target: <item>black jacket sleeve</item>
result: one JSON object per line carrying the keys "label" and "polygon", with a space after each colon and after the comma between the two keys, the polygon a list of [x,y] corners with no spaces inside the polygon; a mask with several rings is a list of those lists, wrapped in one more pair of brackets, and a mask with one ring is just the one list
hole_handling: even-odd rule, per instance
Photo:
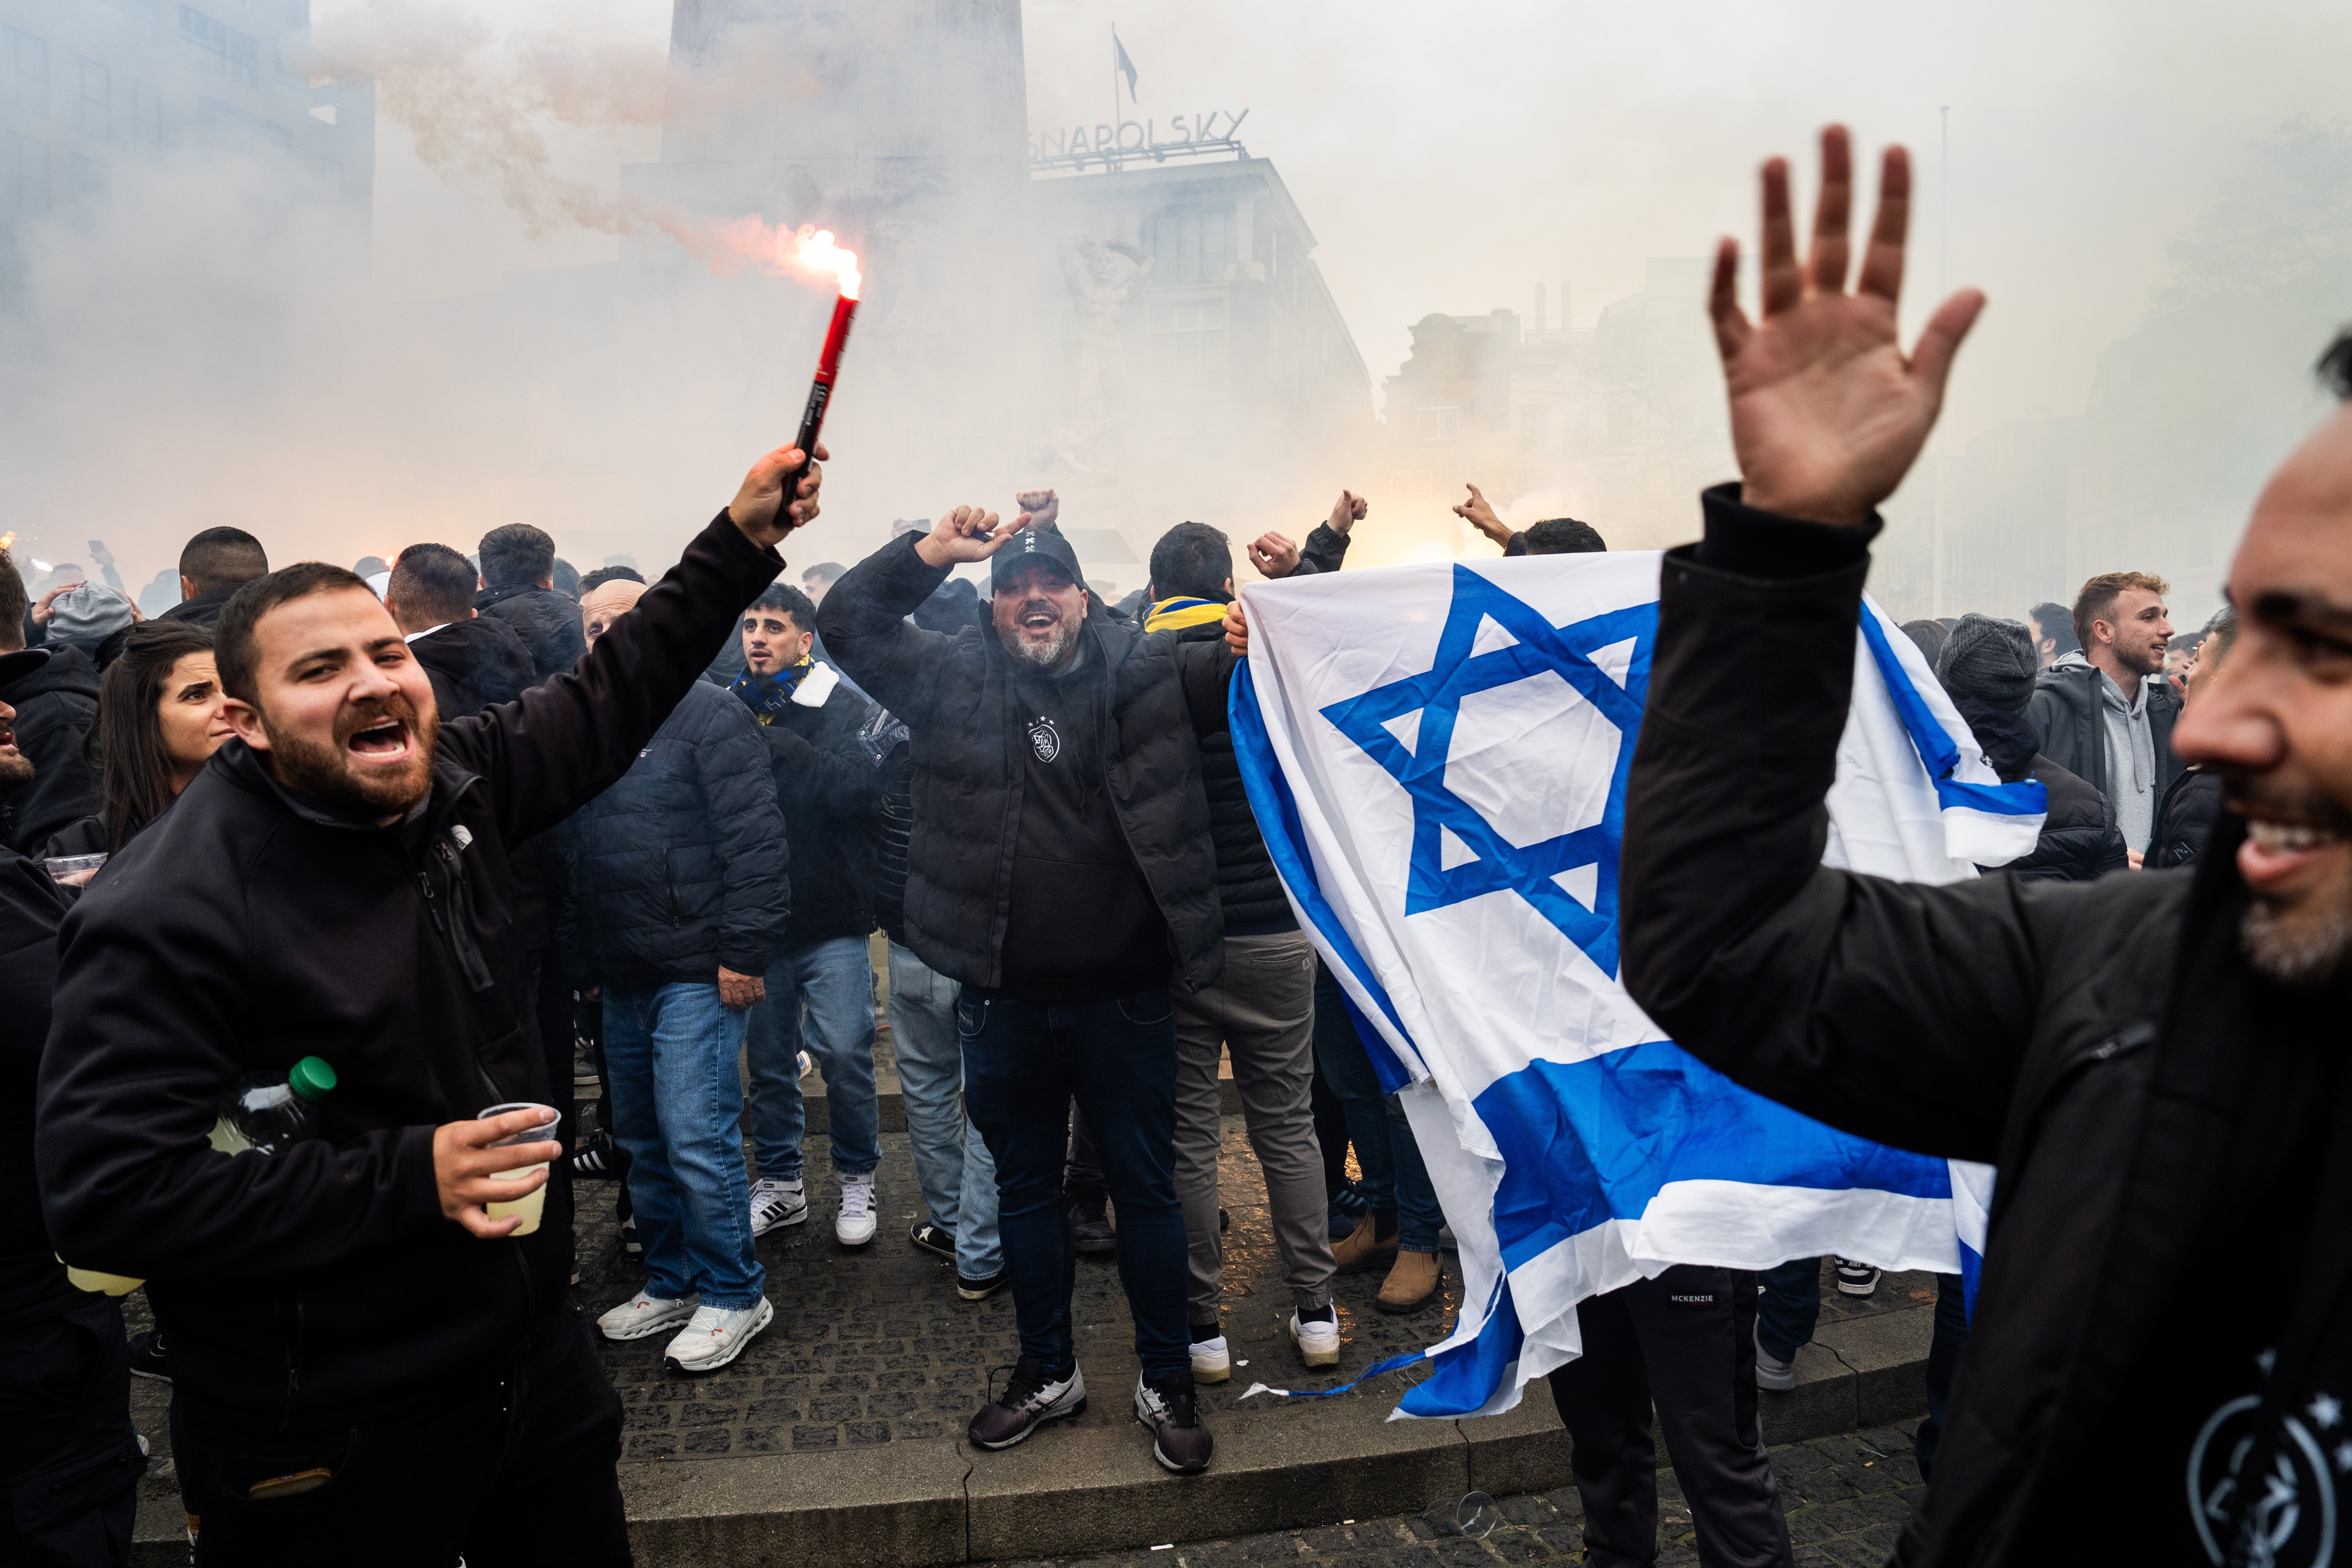
{"label": "black jacket sleeve", "polygon": [[1326,523],[1318,523],[1308,534],[1301,549],[1299,564],[1293,574],[1336,572],[1341,569],[1352,536],[1337,532]]}
{"label": "black jacket sleeve", "polygon": [[2020,888],[2011,879],[1984,879],[1944,888],[1899,883],[1823,868],[1827,795],[1848,714],[1869,530],[1828,528],[1750,511],[1726,489],[1706,496],[1706,541],[1667,555],[1651,687],[1632,770],[1622,867],[1624,979],[1634,999],[1683,1047],[1745,1086],[1847,1131],[1919,1152],[1992,1161],[2040,980],[2041,959]]}
{"label": "black jacket sleeve", "polygon": [[873,705],[860,700],[845,686],[837,688],[820,712],[824,716],[809,738],[783,721],[763,729],[777,792],[792,791],[809,804],[814,816],[831,823],[867,825],[881,798],[881,773],[858,733],[865,715],[874,711]]}
{"label": "black jacket sleeve", "polygon": [[906,618],[938,590],[953,568],[929,566],[915,552],[919,534],[908,533],[882,547],[836,581],[818,610],[819,633],[844,671],[873,699],[915,730],[929,723],[937,673],[951,638],[910,624]]}
{"label": "black jacket sleeve", "polygon": [[16,747],[36,767],[34,777],[7,796],[14,818],[9,847],[27,855],[37,855],[49,837],[100,809],[99,788],[84,752],[84,739],[98,712],[95,701],[77,691],[50,691],[35,700],[16,722]]}
{"label": "black jacket sleeve", "polygon": [[790,904],[786,833],[759,729],[745,707],[732,697],[710,704],[712,718],[695,749],[701,785],[725,864],[725,897],[719,938],[718,963],[739,974],[763,975],[782,942]]}
{"label": "black jacket sleeve", "polygon": [[441,744],[451,758],[486,779],[506,843],[514,846],[559,822],[616,782],[736,628],[740,611],[772,581],[784,564],[773,550],[754,547],[724,510],[688,544],[679,563],[607,630],[577,665],[529,689],[520,700],[444,723]]}

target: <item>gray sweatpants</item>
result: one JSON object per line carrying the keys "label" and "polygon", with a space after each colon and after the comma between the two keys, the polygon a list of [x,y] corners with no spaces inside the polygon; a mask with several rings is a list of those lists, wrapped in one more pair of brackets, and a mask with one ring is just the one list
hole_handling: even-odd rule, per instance
{"label": "gray sweatpants", "polygon": [[1223,971],[1217,984],[1194,995],[1172,985],[1179,1053],[1176,1095],[1175,1185],[1185,1216],[1190,1258],[1190,1318],[1195,1325],[1217,1321],[1221,1296],[1222,1241],[1218,1221],[1219,1068],[1221,1047],[1230,1057],[1250,1140],[1265,1177],[1276,1240],[1296,1307],[1312,1309],[1328,1304],[1333,1270],[1321,1151],[1314,1129],[1311,1104],[1315,963],[1311,944],[1302,932],[1226,937]]}

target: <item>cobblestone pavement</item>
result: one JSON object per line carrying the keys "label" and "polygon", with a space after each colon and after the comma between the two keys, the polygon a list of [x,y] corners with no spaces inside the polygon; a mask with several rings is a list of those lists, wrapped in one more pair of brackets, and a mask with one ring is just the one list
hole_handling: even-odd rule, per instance
{"label": "cobblestone pavement", "polygon": [[[1331,1568],[1454,1568],[1457,1565],[1582,1561],[1582,1511],[1573,1487],[1489,1500],[1478,1495],[1438,1503],[1422,1513],[1298,1531],[1008,1565],[1012,1568],[1234,1568],[1271,1563],[1328,1564]],[[1885,1563],[1923,1487],[1913,1457],[1912,1421],[1895,1428],[1818,1439],[1771,1450],[1798,1568],[1872,1568]],[[1660,1471],[1660,1568],[1697,1563],[1691,1521],[1672,1470]]]}

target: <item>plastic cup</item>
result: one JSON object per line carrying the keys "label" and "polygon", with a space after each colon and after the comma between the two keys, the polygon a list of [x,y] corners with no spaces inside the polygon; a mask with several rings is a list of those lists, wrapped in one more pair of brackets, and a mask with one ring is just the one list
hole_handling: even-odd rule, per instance
{"label": "plastic cup", "polygon": [[[478,1119],[485,1120],[515,1111],[534,1110],[543,1114],[545,1121],[495,1141],[488,1148],[499,1148],[554,1141],[562,1114],[553,1108],[533,1102],[510,1102],[492,1106],[478,1112]],[[522,1215],[522,1222],[510,1235],[517,1237],[531,1235],[541,1227],[546,1186],[542,1184],[530,1192],[513,1201],[494,1201],[485,1205],[487,1215],[493,1221],[513,1215]],[[549,1162],[540,1162],[492,1173],[492,1180],[518,1181],[549,1168]]]}
{"label": "plastic cup", "polygon": [[110,858],[105,852],[78,856],[44,858],[43,866],[54,881],[62,885],[85,886]]}

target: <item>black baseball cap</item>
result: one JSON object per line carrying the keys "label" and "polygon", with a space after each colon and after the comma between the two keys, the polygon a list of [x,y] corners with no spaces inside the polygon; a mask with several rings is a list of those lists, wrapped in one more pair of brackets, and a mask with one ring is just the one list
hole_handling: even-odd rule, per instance
{"label": "black baseball cap", "polygon": [[1045,563],[1063,574],[1073,584],[1083,584],[1084,578],[1074,551],[1058,530],[1032,528],[1024,527],[992,557],[992,593],[1003,585],[1009,576],[1033,564]]}

